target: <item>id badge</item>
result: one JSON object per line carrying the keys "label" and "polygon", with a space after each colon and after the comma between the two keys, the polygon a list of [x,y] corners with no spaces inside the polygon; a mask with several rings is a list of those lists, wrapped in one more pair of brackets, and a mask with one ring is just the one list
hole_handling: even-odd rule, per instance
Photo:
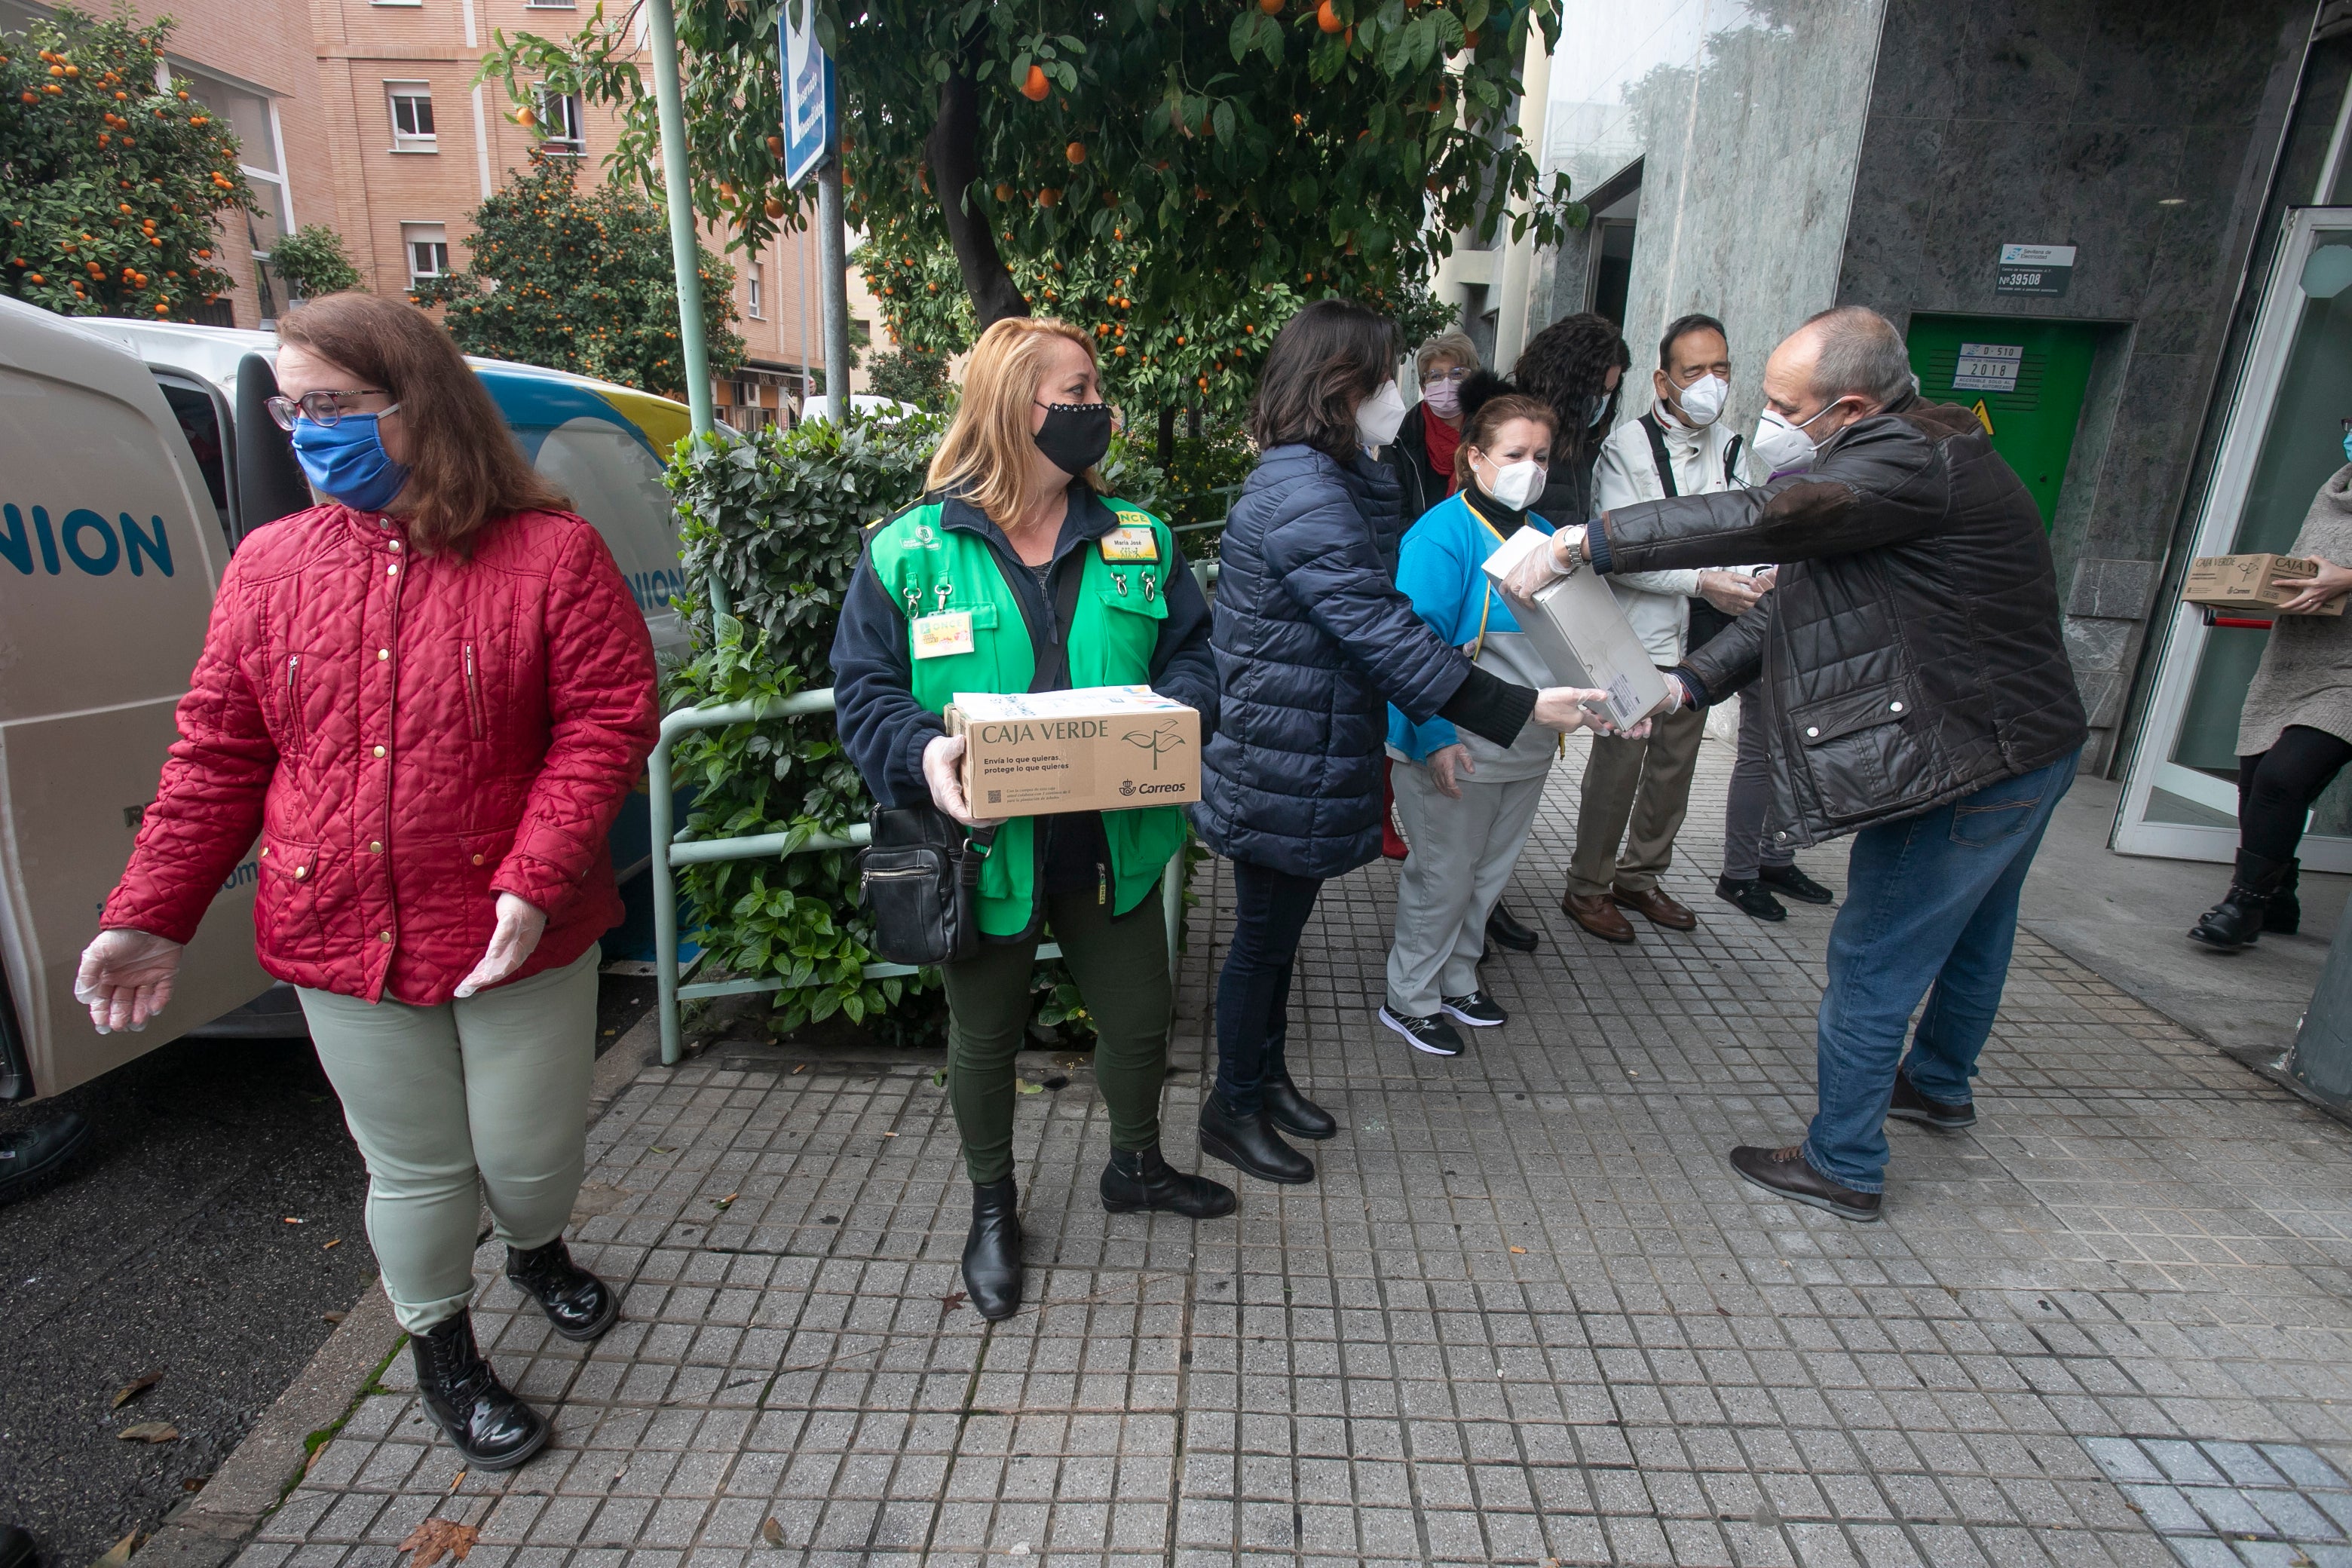
{"label": "id badge", "polygon": [[1109,563],[1155,563],[1160,559],[1156,537],[1150,526],[1121,526],[1100,537],[1101,558]]}
{"label": "id badge", "polygon": [[912,657],[918,660],[972,653],[976,647],[972,613],[966,609],[935,614],[919,617],[912,623]]}

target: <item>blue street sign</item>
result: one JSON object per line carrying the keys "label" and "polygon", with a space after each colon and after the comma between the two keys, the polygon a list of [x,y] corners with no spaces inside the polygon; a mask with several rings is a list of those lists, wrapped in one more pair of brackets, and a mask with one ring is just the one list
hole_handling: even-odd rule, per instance
{"label": "blue street sign", "polygon": [[[787,6],[779,25],[784,100],[783,125],[785,178],[788,187],[797,185],[824,161],[832,149],[835,106],[834,65],[817,41],[814,27],[815,0],[800,0],[798,6]],[[796,26],[792,16],[796,9],[801,19]]]}

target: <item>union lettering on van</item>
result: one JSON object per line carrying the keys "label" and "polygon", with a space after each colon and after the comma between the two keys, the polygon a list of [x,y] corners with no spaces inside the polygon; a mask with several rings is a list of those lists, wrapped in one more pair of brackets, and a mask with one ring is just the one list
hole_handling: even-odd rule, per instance
{"label": "union lettering on van", "polygon": [[117,522],[110,522],[100,512],[85,508],[72,509],[54,527],[47,509],[37,504],[30,508],[30,531],[24,513],[15,502],[0,504],[0,558],[22,575],[60,575],[68,564],[84,574],[105,577],[125,564],[132,576],[142,576],[151,563],[166,579],[173,574],[173,564],[163,519],[155,515],[144,529],[127,511],[119,513]]}

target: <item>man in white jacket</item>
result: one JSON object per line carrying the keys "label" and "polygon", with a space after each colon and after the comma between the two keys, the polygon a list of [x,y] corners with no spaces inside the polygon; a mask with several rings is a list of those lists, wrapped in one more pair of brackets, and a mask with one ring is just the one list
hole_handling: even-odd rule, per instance
{"label": "man in white jacket", "polygon": [[[1705,724],[1703,713],[1688,709],[1654,718],[1646,740],[1595,736],[1583,780],[1577,841],[1561,908],[1586,931],[1609,942],[1633,942],[1636,931],[1622,910],[1630,908],[1661,927],[1682,931],[1695,928],[1697,917],[1659,886],[1685,815]],[[1711,316],[1692,313],[1671,322],[1663,338],[1650,410],[1615,429],[1603,443],[1595,470],[1594,511],[1670,496],[1710,493],[1743,485],[1741,440],[1721,417],[1728,392],[1729,353],[1724,326]],[[1769,582],[1735,569],[1612,574],[1607,579],[1654,665],[1670,668],[1684,658],[1696,599],[1726,617],[1741,614],[1759,598]]]}

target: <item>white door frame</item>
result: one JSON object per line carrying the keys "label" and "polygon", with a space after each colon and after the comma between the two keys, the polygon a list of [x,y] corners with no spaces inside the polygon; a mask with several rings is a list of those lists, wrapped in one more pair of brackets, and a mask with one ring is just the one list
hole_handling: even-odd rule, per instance
{"label": "white door frame", "polygon": [[[2201,608],[2175,603],[2159,659],[2155,687],[2129,765],[2110,843],[2121,853],[2228,863],[2237,846],[2235,784],[2169,761],[2208,637]],[[2305,303],[2298,280],[2320,234],[2352,234],[2352,206],[2292,208],[2278,247],[2190,547],[2191,556],[2227,553],[2232,547]],[[2146,818],[2152,794],[2158,787],[2227,815],[2232,826],[2203,826],[2152,822]],[[2299,852],[2305,864],[2315,870],[2352,872],[2352,837],[2305,838]]]}

